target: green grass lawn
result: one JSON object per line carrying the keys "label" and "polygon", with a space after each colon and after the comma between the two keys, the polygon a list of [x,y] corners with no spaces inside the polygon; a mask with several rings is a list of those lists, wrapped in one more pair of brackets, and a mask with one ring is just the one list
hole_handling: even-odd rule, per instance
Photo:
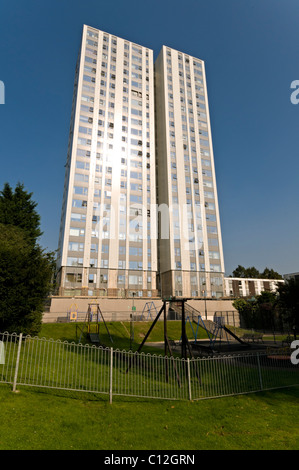
{"label": "green grass lawn", "polygon": [[[110,334],[113,340],[112,344],[103,322],[101,320],[100,325],[100,335],[101,341],[105,346],[123,350],[129,350],[136,351],[151,326],[153,321],[133,322],[133,340],[131,344],[130,339],[130,322],[106,322]],[[82,329],[85,324],[72,322],[73,323],[53,323],[43,324],[39,336],[56,340],[75,342],[79,341],[83,344],[87,342],[86,331],[86,326],[84,332],[86,333],[80,338]],[[147,353],[164,354],[164,350],[163,345],[158,349],[147,344],[151,342],[164,342],[164,322],[159,320],[156,324],[142,349],[143,352]],[[197,339],[208,339],[208,334],[200,324],[197,331],[197,324],[193,322],[192,329],[189,320],[186,324],[186,332],[187,336],[190,340],[194,340],[197,332]],[[178,341],[181,337],[181,321],[167,321],[167,334],[169,339]],[[230,327],[234,333],[241,337],[250,331],[238,328]],[[275,339],[280,346],[282,341],[288,335],[276,335]],[[275,340],[272,335],[264,335],[264,340],[271,341]],[[95,323],[90,327],[95,330]]]}
{"label": "green grass lawn", "polygon": [[[194,401],[184,401],[132,398],[113,395],[113,404],[109,404],[108,395],[18,386],[18,393],[12,393],[10,385],[0,384],[0,450],[169,450],[179,451],[190,450],[253,450],[257,449],[272,450],[297,450],[299,446],[299,387],[213,399]],[[44,324],[40,336],[68,342],[77,342],[75,322],[67,324]],[[128,349],[130,323],[109,322],[108,327],[113,339],[113,348]],[[134,339],[133,350],[137,349],[150,325],[143,322],[134,324]],[[181,334],[180,322],[168,322],[168,338],[179,340]],[[158,322],[148,341],[163,341],[163,322]],[[109,346],[109,338],[102,323],[100,330],[101,336]],[[194,337],[191,329],[187,324],[187,333],[189,337]],[[147,346],[143,352],[158,352]],[[203,338],[206,332],[202,330],[200,334]]]}
{"label": "green grass lawn", "polygon": [[19,393],[14,394],[9,386],[0,383],[0,450],[197,450],[255,450],[299,450],[299,409],[298,405],[299,387],[269,392],[193,402],[184,402],[121,398],[114,397],[114,402],[110,405],[107,398],[81,393],[46,391],[21,387]]}
{"label": "green grass lawn", "polygon": [[[262,333],[263,335],[263,340],[266,341],[277,342],[277,346],[281,346],[282,341],[286,339],[289,335],[286,333],[277,333],[274,335],[268,332],[269,333],[264,333],[260,331],[259,332],[255,331],[254,333],[258,335],[258,334]],[[235,334],[241,338],[245,334],[252,334],[252,330],[250,330],[238,327],[234,327],[230,325],[226,326]],[[290,336],[294,339],[292,335]]]}

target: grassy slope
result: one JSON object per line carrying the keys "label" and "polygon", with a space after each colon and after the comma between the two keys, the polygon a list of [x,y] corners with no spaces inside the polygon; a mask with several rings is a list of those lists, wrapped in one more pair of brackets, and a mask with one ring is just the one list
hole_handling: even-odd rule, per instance
{"label": "grassy slope", "polygon": [[[299,449],[299,409],[298,404],[299,388],[294,387],[290,389],[194,402],[186,402],[153,400],[113,397],[113,405],[108,404],[108,397],[84,393],[77,393],[19,387],[20,393],[12,394],[10,386],[0,384],[0,450],[34,449],[49,450],[57,449],[84,450],[145,450],[260,449]],[[50,338],[71,341],[76,341],[76,331],[75,324],[44,325],[41,335]],[[128,337],[129,325],[109,324],[109,328],[115,342],[114,347],[127,347],[129,341]],[[163,339],[163,321],[155,327],[149,340],[158,341]],[[147,332],[149,325],[143,325],[144,331],[136,323],[134,327],[136,348],[143,334]],[[180,326],[173,323],[174,332],[169,330],[169,338],[180,339]]]}
{"label": "grassy slope", "polygon": [[298,432],[299,412],[298,404],[299,388],[293,389],[195,402],[184,402],[114,398],[112,405],[108,403],[107,398],[96,397],[92,395],[64,393],[21,388],[20,393],[14,395],[8,386],[0,384],[0,450],[51,450],[55,449],[86,450],[162,450],[269,449],[298,449],[299,430]]}
{"label": "grassy slope", "polygon": [[[100,321],[100,337],[102,342],[108,347],[114,346],[113,348],[130,350],[130,322],[106,322],[110,334],[113,340],[113,345],[111,343],[104,324]],[[83,324],[69,323],[50,324],[43,324],[42,329],[39,336],[64,341],[73,342],[78,342],[81,332],[79,328],[83,328]],[[152,322],[134,322],[134,340],[132,344],[132,350],[136,351],[151,326]],[[167,324],[168,339],[179,340],[181,336],[181,321],[169,321]],[[164,325],[164,321],[158,321],[146,342],[156,342],[163,341]],[[142,351],[146,352],[163,353],[163,345],[160,351],[145,345]],[[188,321],[186,327],[187,338],[194,339],[194,334]],[[207,338],[207,333],[203,328],[199,328],[197,338]],[[193,323],[193,330],[196,332],[197,325]],[[83,337],[80,342],[85,342]],[[94,323],[91,328],[95,329]],[[77,327],[77,335],[76,332],[76,325]]]}

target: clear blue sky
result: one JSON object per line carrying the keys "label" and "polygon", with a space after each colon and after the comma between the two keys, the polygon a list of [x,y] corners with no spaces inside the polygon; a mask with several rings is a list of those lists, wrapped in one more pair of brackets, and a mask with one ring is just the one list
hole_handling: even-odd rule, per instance
{"label": "clear blue sky", "polygon": [[254,266],[261,271],[267,266],[283,273],[299,271],[299,197],[299,160],[298,155],[299,133],[299,106],[291,103],[291,81],[299,79],[299,0],[149,0],[116,0],[112,1],[92,0],[2,0],[0,8],[0,79],[5,83],[6,103],[0,106],[0,153],[1,157],[0,190],[7,181],[13,186],[19,181],[31,192],[41,214],[43,235],[41,242],[43,247],[53,250],[57,248],[72,97],[75,65],[84,23],[153,49],[155,58],[163,44],[205,60],[206,67],[226,272],[228,276],[239,263],[245,267]]}

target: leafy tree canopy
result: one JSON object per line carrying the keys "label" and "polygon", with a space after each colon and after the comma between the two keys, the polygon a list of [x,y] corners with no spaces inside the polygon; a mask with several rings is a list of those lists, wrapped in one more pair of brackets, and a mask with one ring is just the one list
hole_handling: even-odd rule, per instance
{"label": "leafy tree canopy", "polygon": [[42,234],[40,227],[40,217],[36,210],[37,203],[32,200],[32,193],[28,193],[24,188],[23,184],[18,183],[14,191],[8,183],[6,183],[3,190],[0,193],[0,223],[7,225],[11,225],[16,226],[24,230],[26,236],[31,243],[35,244],[38,239]]}
{"label": "leafy tree canopy", "polygon": [[288,279],[285,283],[280,285],[275,293],[271,292],[264,292],[252,299],[237,299],[233,302],[233,306],[237,309],[241,316],[244,323],[247,328],[264,329],[273,329],[275,324],[277,329],[286,328],[290,332],[294,332],[299,333],[299,279]]}
{"label": "leafy tree canopy", "polygon": [[291,278],[278,288],[278,305],[285,320],[290,324],[291,328],[295,327],[298,334],[299,330],[299,279],[295,279]]}
{"label": "leafy tree canopy", "polygon": [[9,225],[0,224],[0,331],[5,331],[28,334],[36,334],[40,329],[44,305],[44,301],[49,292],[52,275],[52,266],[54,262],[50,254],[45,254],[39,246],[33,246],[28,240],[24,233],[20,228]]}
{"label": "leafy tree canopy", "polygon": [[278,273],[273,270],[266,267],[263,272],[259,272],[255,267],[252,267],[246,268],[240,265],[238,265],[238,267],[233,271],[232,276],[233,277],[246,278],[250,278],[271,279],[282,279],[282,276]]}
{"label": "leafy tree canopy", "polygon": [[28,193],[22,184],[18,184],[14,191],[7,182],[0,194],[0,331],[4,331],[35,335],[40,330],[45,299],[51,290],[51,282],[54,269],[54,253],[47,253],[38,245],[38,239],[42,234],[40,227],[40,217],[36,210],[37,205],[31,198],[33,193]]}

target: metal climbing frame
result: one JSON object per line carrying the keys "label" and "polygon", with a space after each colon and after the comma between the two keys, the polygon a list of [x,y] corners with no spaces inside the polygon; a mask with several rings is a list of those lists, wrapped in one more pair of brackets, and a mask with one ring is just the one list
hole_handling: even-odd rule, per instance
{"label": "metal climbing frame", "polygon": [[196,344],[197,340],[197,336],[199,328],[199,326],[202,326],[206,332],[211,343],[212,339],[212,338],[208,329],[207,329],[205,324],[201,316],[199,314],[197,324],[196,331],[195,333],[192,323],[195,321],[191,319],[190,320],[190,316],[187,316],[186,321],[185,323],[187,324],[188,320],[190,325],[194,336],[195,342]]}
{"label": "metal climbing frame", "polygon": [[151,313],[153,309],[154,310],[156,314],[158,313],[155,305],[154,302],[147,302],[144,307],[143,309],[141,318],[143,319],[145,312],[147,312],[147,316],[146,321],[148,321],[149,317],[152,321],[152,317]]}

